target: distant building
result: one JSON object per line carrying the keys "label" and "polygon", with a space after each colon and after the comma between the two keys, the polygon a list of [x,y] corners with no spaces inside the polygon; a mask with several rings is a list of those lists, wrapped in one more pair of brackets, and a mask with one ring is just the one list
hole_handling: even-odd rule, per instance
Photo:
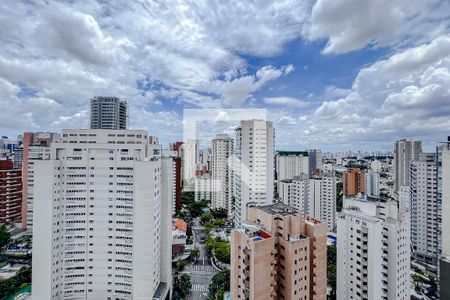
{"label": "distant building", "polygon": [[419,160],[411,161],[410,168],[410,192],[411,214],[411,241],[413,252],[413,256],[420,261],[437,266],[439,251],[438,242],[439,238],[439,226],[440,220],[438,216],[438,209],[439,207],[437,191],[437,168],[436,153],[420,153]]}
{"label": "distant building", "polygon": [[303,217],[299,210],[279,203],[265,206],[248,207],[246,213],[247,217],[241,229],[234,230],[231,237],[231,299],[251,299],[255,300],[278,299],[326,299],[327,279],[327,236],[326,224],[322,223],[311,217]]}
{"label": "distant building", "polygon": [[18,225],[21,223],[22,189],[22,173],[21,169],[15,168],[13,162],[9,160],[0,160],[0,224]]}
{"label": "distant building", "polygon": [[305,174],[297,176],[290,180],[284,180],[280,182],[280,186],[279,197],[283,203],[298,209],[305,215],[309,215],[323,222],[327,223],[328,231],[335,232],[336,226],[335,220],[336,214],[336,178],[334,172],[322,173],[322,176],[309,176]]}
{"label": "distant building", "polygon": [[112,97],[99,96],[91,98],[90,117],[90,129],[127,129],[128,123],[128,107],[126,101],[121,100],[117,97]]}
{"label": "distant building", "polygon": [[303,174],[309,174],[309,161],[308,152],[304,151],[276,151],[276,178],[278,185],[278,192],[279,190],[279,183],[284,180],[288,179],[292,179],[296,176]]}
{"label": "distant building", "polygon": [[411,140],[401,139],[403,140],[396,141],[394,147],[394,171],[395,177],[394,186],[394,190],[397,194],[400,186],[409,186],[410,174],[410,162],[414,160],[418,160],[421,152],[422,154],[422,141],[416,140]]}
{"label": "distant building", "polygon": [[357,168],[350,168],[344,173],[343,180],[343,192],[344,196],[351,197],[357,196],[360,193],[364,193],[365,191],[365,175],[363,171],[361,169]]}
{"label": "distant building", "polygon": [[197,165],[199,161],[199,140],[186,140],[181,147],[182,151],[182,162],[183,184],[183,189],[188,190],[193,190],[194,186],[194,179],[196,175],[197,171]]}
{"label": "distant building", "polygon": [[245,219],[246,214],[245,212],[248,204],[255,204],[259,205],[270,204],[273,202],[274,180],[274,130],[272,122],[261,120],[246,120],[241,122],[240,126],[236,130],[236,136],[234,154],[233,173],[234,183],[235,209],[234,213],[235,217],[235,223],[238,227]]}
{"label": "distant building", "polygon": [[207,200],[209,201],[211,200],[212,190],[212,182],[211,177],[209,174],[194,177],[194,197],[195,201]]}
{"label": "distant building", "polygon": [[309,162],[309,168],[310,174],[317,174],[322,168],[322,154],[321,150],[317,149],[310,149],[312,150],[308,150]]}
{"label": "distant building", "polygon": [[216,209],[219,208],[227,209],[228,218],[233,218],[234,207],[233,198],[233,178],[232,169],[233,141],[227,134],[218,134],[212,141],[212,208]]}
{"label": "distant building", "polygon": [[380,196],[380,175],[379,173],[372,170],[368,170],[365,175],[365,194],[371,196],[376,197]]}
{"label": "distant building", "polygon": [[63,130],[61,142],[51,143],[50,159],[35,161],[34,211],[33,230],[33,254],[37,259],[33,259],[33,299],[165,299],[169,296],[172,283],[171,263],[172,223],[171,213],[173,192],[172,159],[161,157],[161,146],[149,144],[147,132],[142,130],[86,130]]}
{"label": "distant building", "polygon": [[382,172],[382,164],[379,160],[375,160],[370,163],[370,169],[375,172],[380,173]]}
{"label": "distant building", "polygon": [[399,209],[398,201],[385,200],[377,198],[360,198],[344,199],[344,210],[338,214],[337,224],[337,299],[387,299],[405,300],[410,299],[410,233],[409,210]]}
{"label": "distant building", "polygon": [[59,134],[46,132],[39,132],[35,133],[29,132],[25,132],[23,136],[23,144],[21,150],[22,159],[23,189],[22,214],[22,229],[27,229],[30,234],[32,232],[33,222],[33,210],[34,188],[34,163],[36,160],[49,159],[50,155],[50,146],[53,141],[58,141],[60,138]]}

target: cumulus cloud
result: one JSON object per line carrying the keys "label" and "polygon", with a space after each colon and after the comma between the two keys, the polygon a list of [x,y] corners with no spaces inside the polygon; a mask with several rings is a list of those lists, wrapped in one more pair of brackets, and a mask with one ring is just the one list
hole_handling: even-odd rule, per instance
{"label": "cumulus cloud", "polygon": [[291,97],[267,97],[263,99],[265,104],[277,106],[282,106],[298,108],[304,108],[310,105],[309,104],[309,103],[302,100]]}
{"label": "cumulus cloud", "polygon": [[352,88],[339,99],[325,101],[312,113],[302,120],[297,120],[293,112],[285,112],[280,121],[280,126],[286,131],[293,131],[299,144],[311,146],[315,144],[327,148],[331,145],[335,148],[349,147],[349,142],[353,146],[370,149],[373,145],[377,145],[381,148],[391,148],[393,140],[404,137],[414,137],[423,139],[427,143],[432,145],[437,141],[437,137],[448,135],[450,108],[450,36],[446,35],[437,38],[429,43],[399,51],[384,59],[362,68],[353,82]]}
{"label": "cumulus cloud", "polygon": [[412,1],[394,0],[317,0],[313,6],[309,23],[303,30],[304,36],[310,40],[327,39],[327,44],[323,50],[324,54],[339,54],[359,49],[368,46],[390,46],[407,42],[423,41],[430,38],[434,38],[446,32],[446,28],[449,24],[450,8],[447,1],[431,0],[416,0]]}

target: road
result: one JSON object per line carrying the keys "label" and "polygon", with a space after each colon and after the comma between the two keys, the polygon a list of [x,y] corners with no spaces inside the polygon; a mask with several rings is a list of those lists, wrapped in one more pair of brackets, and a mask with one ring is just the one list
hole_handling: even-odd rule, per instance
{"label": "road", "polygon": [[210,281],[213,275],[217,272],[212,265],[208,258],[207,253],[205,247],[205,243],[201,240],[204,240],[207,235],[204,231],[204,227],[200,223],[198,219],[194,219],[193,235],[193,239],[194,247],[199,250],[200,254],[195,262],[186,266],[184,271],[190,275],[192,285],[191,290],[191,299],[198,299],[203,300],[208,298],[209,292],[209,287]]}

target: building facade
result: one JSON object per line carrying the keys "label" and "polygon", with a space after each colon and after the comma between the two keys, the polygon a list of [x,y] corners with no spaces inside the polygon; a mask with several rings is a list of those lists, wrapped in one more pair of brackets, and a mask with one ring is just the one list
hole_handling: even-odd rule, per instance
{"label": "building facade", "polygon": [[336,232],[336,178],[334,170],[322,173],[322,176],[309,176],[305,174],[297,176],[290,180],[284,180],[280,182],[280,191],[279,196],[281,201],[285,204],[301,210],[302,214],[311,216],[327,224],[328,231],[332,232]]}
{"label": "building facade", "polygon": [[22,213],[22,229],[26,229],[30,233],[32,232],[33,220],[33,203],[34,195],[33,197],[34,187],[34,161],[44,159],[48,159],[50,155],[50,145],[52,142],[60,139],[59,135],[55,133],[39,132],[35,133],[29,132],[25,132],[23,136],[22,153],[22,160],[23,190]]}
{"label": "building facade", "polygon": [[194,190],[194,182],[198,167],[199,157],[199,140],[186,140],[181,147],[182,159],[183,186],[183,189],[188,190]]}
{"label": "building facade", "polygon": [[357,168],[350,168],[344,173],[343,178],[343,192],[344,196],[348,197],[352,197],[356,196],[360,193],[365,193],[365,174],[361,169]]}
{"label": "building facade", "polygon": [[310,174],[318,174],[322,168],[322,153],[320,149],[309,149],[311,150],[307,150],[309,159],[309,170]]}
{"label": "building facade", "polygon": [[50,160],[35,160],[33,255],[40,259],[33,259],[33,299],[165,299],[171,289],[171,214],[173,191],[172,161],[161,157],[160,145],[149,145],[147,132],[140,130],[63,130],[61,141],[51,145]]}
{"label": "building facade", "polygon": [[[304,151],[277,151],[276,156],[276,177],[277,183],[281,182],[282,180],[291,179],[302,174],[309,174],[309,161],[308,152]],[[278,185],[278,191],[279,189],[279,183]]]}
{"label": "building facade", "polygon": [[421,152],[422,154],[422,141],[416,140],[411,140],[401,139],[403,140],[396,141],[394,147],[394,174],[395,178],[394,185],[394,192],[398,193],[400,186],[409,186],[410,173],[410,162],[414,160],[418,160]]}
{"label": "building facade", "polygon": [[378,198],[367,197],[361,198],[344,199],[344,210],[338,214],[337,224],[337,299],[352,299],[385,300],[392,299],[405,300],[410,299],[410,232],[409,211],[405,209],[399,209],[398,201],[385,200]]}
{"label": "building facade", "polygon": [[212,141],[212,208],[222,208],[227,210],[228,218],[233,218],[234,207],[233,200],[233,186],[232,167],[231,163],[233,152],[233,140],[226,134],[218,134]]}
{"label": "building facade", "polygon": [[264,206],[248,207],[246,221],[241,229],[234,230],[231,239],[231,299],[251,299],[255,300],[276,299],[326,299],[327,277],[326,259],[327,255],[326,234],[326,225],[310,217],[303,217],[299,210],[280,203]]}
{"label": "building facade", "polygon": [[437,182],[437,170],[436,153],[420,153],[419,160],[410,162],[410,192],[411,214],[411,244],[414,258],[426,263],[437,266],[439,252],[438,243],[439,224],[438,211]]}
{"label": "building facade", "polygon": [[441,251],[439,269],[439,286],[441,299],[450,299],[450,135],[447,140],[447,141],[438,146],[437,153],[438,157],[437,161],[438,185],[438,196],[440,205],[440,209],[438,211],[438,216],[441,220],[439,231],[440,240],[439,241],[439,247]]}
{"label": "building facade", "polygon": [[128,123],[128,107],[126,101],[122,100],[117,97],[112,97],[99,96],[91,98],[90,117],[90,129],[120,129],[122,130],[127,129]]}
{"label": "building facade", "polygon": [[379,173],[372,170],[367,170],[366,174],[365,175],[365,183],[364,181],[365,187],[365,194],[370,196],[377,197],[380,195],[380,175]]}
{"label": "building facade", "polygon": [[246,120],[241,122],[240,126],[236,130],[233,170],[235,204],[234,208],[235,224],[239,226],[245,218],[245,211],[248,204],[255,204],[259,205],[270,204],[273,202],[274,183],[274,131],[272,122],[261,120]]}
{"label": "building facade", "polygon": [[22,172],[20,168],[15,168],[13,162],[9,160],[0,160],[0,224],[17,225],[21,223],[22,189]]}

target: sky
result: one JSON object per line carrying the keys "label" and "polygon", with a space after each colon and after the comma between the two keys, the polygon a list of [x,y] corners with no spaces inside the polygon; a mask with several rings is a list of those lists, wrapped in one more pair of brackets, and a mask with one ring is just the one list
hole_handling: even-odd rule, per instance
{"label": "sky", "polygon": [[[89,99],[95,95],[116,96],[127,100],[130,112],[130,129],[147,129],[151,135],[158,136],[163,145],[183,138],[183,109],[218,109],[226,114],[227,109],[265,109],[276,130],[276,148],[288,150],[319,148],[328,151],[367,150],[392,150],[394,141],[401,138],[415,138],[423,140],[426,149],[431,149],[450,134],[450,1],[424,0],[282,0],[228,0],[56,1],[9,0],[0,2],[0,134],[12,137],[26,131],[59,131],[64,128],[89,128]],[[199,125],[199,136],[206,141],[219,132],[231,133],[238,123],[222,118]]]}

